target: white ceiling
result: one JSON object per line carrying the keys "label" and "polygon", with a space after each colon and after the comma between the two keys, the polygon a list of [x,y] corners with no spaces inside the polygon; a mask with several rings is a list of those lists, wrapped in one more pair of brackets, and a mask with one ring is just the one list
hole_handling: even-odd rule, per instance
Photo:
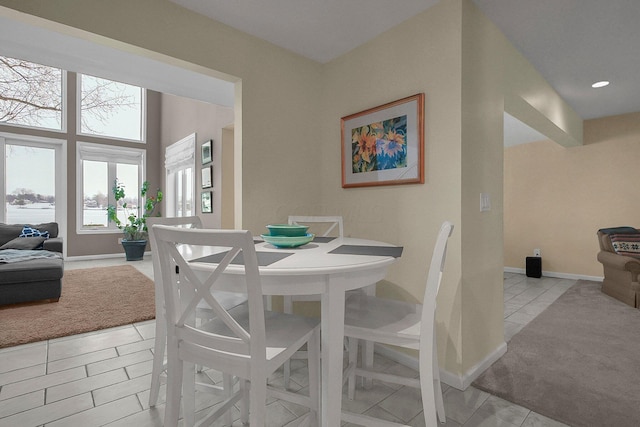
{"label": "white ceiling", "polygon": [[439,2],[439,0],[272,0],[170,0],[174,3],[299,54],[322,63],[327,62],[347,52]]}
{"label": "white ceiling", "polygon": [[[472,0],[499,28],[583,119],[587,119],[640,111],[640,32],[637,28],[640,21],[640,0]],[[440,0],[295,0],[170,0],[176,3],[243,31],[320,62],[326,62],[343,54],[430,7]],[[233,85],[209,76],[59,34],[31,27],[0,17],[0,54],[38,61],[65,68],[140,85],[159,91],[225,105],[233,104]],[[516,130],[521,125],[526,133],[532,130],[513,118],[505,116],[507,145],[523,140]],[[602,79],[611,80],[611,85],[601,89],[592,89],[589,84]],[[535,134],[523,139],[540,137]]]}
{"label": "white ceiling", "polygon": [[[534,66],[583,119],[587,119],[640,111],[640,0],[472,0]],[[233,27],[320,62],[326,62],[341,55],[436,4],[440,0],[321,0],[170,0],[175,3]],[[613,82],[610,86],[597,90],[590,88],[593,82],[605,79]]]}
{"label": "white ceiling", "polygon": [[[534,66],[569,105],[584,119],[589,119],[640,111],[640,0],[472,0]],[[175,3],[319,62],[326,62],[341,55],[436,4],[440,0],[296,0],[295,5],[289,0],[170,0]],[[526,142],[531,129],[511,117],[505,117],[509,124],[509,146],[516,140]],[[612,85],[599,89],[591,89],[591,84],[600,80],[610,80]]]}

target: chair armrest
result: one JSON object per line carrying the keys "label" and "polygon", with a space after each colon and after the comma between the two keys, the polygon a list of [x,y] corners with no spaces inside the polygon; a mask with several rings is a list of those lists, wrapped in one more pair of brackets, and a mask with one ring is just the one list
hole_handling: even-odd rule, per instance
{"label": "chair armrest", "polygon": [[640,273],[640,259],[616,254],[611,252],[604,251],[600,251],[597,256],[598,261],[612,268],[632,272],[637,278],[637,274]]}
{"label": "chair armrest", "polygon": [[49,251],[62,253],[63,251],[63,239],[58,237],[59,238],[50,238],[44,241],[43,244],[43,249]]}

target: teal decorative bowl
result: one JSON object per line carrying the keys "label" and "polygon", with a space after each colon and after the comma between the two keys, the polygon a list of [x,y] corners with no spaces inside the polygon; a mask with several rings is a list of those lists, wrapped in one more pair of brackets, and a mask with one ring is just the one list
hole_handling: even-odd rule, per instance
{"label": "teal decorative bowl", "polygon": [[263,240],[270,244],[279,248],[293,248],[297,247],[302,246],[312,241],[315,236],[314,234],[306,234],[302,236],[275,236],[264,234],[260,236],[264,239]]}
{"label": "teal decorative bowl", "polygon": [[271,236],[278,236],[297,237],[306,236],[309,227],[304,225],[292,224],[294,225],[284,224],[271,224],[266,226],[269,230]]}

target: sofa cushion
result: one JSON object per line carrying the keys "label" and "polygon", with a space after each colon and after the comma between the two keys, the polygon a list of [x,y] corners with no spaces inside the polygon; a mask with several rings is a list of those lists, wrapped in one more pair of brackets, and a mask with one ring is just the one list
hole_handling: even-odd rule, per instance
{"label": "sofa cushion", "polygon": [[49,222],[51,223],[31,224],[8,224],[0,223],[0,245],[2,245],[17,237],[21,234],[22,230],[25,225],[43,232],[48,230],[50,238],[57,237],[59,231],[57,222]]}
{"label": "sofa cushion", "polygon": [[31,250],[39,248],[42,248],[43,244],[47,237],[39,236],[35,236],[33,237],[18,237],[0,246],[0,250],[5,249],[18,249]]}
{"label": "sofa cushion", "polygon": [[626,233],[622,234],[611,234],[610,237],[613,248],[616,253],[620,255],[629,256],[633,257],[640,258],[640,233]]}
{"label": "sofa cushion", "polygon": [[21,262],[6,264],[0,264],[0,285],[15,283],[23,283],[45,281],[58,280],[62,278],[64,270],[64,266],[62,257],[51,258],[35,259]]}
{"label": "sofa cushion", "polygon": [[5,224],[0,224],[0,244],[4,244],[19,236],[21,232],[23,225]]}
{"label": "sofa cushion", "polygon": [[37,229],[42,232],[48,232],[50,238],[58,237],[59,230],[58,225],[58,223],[54,222],[49,222],[51,223],[31,224],[26,224],[29,226],[33,228]]}

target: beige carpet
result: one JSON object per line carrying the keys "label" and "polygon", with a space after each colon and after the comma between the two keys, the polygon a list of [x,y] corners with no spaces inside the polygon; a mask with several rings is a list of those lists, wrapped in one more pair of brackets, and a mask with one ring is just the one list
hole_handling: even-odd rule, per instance
{"label": "beige carpet", "polygon": [[62,294],[58,302],[0,307],[0,348],[93,331],[153,319],[155,315],[154,286],[153,281],[130,265],[105,267],[65,271],[62,283]]}
{"label": "beige carpet", "polygon": [[474,382],[474,386],[573,427],[593,427],[597,426],[636,427],[640,425],[640,310],[628,306],[602,293],[600,283],[580,280],[510,340],[507,353],[495,363]]}

